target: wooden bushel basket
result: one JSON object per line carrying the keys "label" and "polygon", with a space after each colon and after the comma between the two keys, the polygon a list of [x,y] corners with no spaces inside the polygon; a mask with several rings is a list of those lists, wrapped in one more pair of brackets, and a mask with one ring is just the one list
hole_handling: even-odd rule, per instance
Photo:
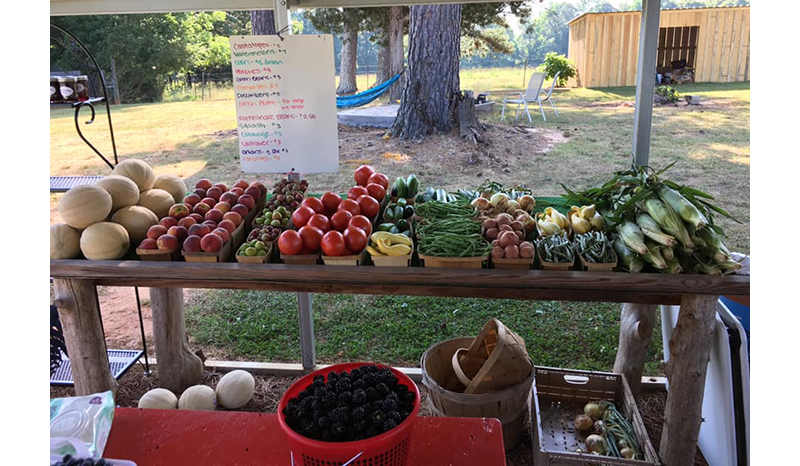
{"label": "wooden bushel basket", "polygon": [[498,319],[492,319],[486,323],[480,334],[471,343],[468,348],[459,348],[452,356],[453,369],[460,382],[465,386],[464,394],[490,393],[516,384],[525,379],[532,373],[533,367],[523,339],[505,326]]}
{"label": "wooden bushel basket", "polygon": [[439,416],[470,417],[490,417],[499,419],[502,424],[504,445],[506,450],[513,448],[518,442],[524,430],[533,377],[532,372],[525,380],[499,391],[485,394],[463,394],[464,386],[453,371],[452,357],[457,349],[468,346],[474,339],[470,337],[447,340],[437,344],[428,349],[421,358],[422,382],[425,386],[428,395],[425,401],[433,414]]}

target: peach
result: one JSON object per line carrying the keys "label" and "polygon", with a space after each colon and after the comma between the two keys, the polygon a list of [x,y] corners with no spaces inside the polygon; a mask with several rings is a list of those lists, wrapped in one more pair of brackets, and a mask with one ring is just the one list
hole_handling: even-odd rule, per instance
{"label": "peach", "polygon": [[245,189],[249,187],[249,183],[241,178],[234,183],[234,187],[238,187],[244,189]]}
{"label": "peach", "polygon": [[223,191],[219,188],[215,186],[210,188],[207,191],[207,196],[213,198],[218,201],[223,193]]}
{"label": "peach", "polygon": [[183,244],[183,249],[188,252],[198,252],[202,250],[201,245],[201,237],[196,235],[189,235],[186,239]]}
{"label": "peach", "polygon": [[211,230],[208,225],[202,224],[194,224],[189,227],[188,231],[189,237],[193,236],[197,236],[202,237],[209,233]]}
{"label": "peach", "polygon": [[188,208],[186,204],[174,204],[169,210],[169,216],[179,220],[179,219],[187,217],[191,212],[190,208]]}
{"label": "peach", "polygon": [[193,194],[197,195],[200,199],[207,197],[206,190],[207,189],[205,189],[198,188],[193,191]]}
{"label": "peach", "polygon": [[251,187],[257,187],[260,191],[262,196],[266,194],[267,194],[268,190],[266,186],[261,183],[260,181],[256,181],[250,184]]}
{"label": "peach", "polygon": [[217,228],[217,222],[216,222],[212,220],[206,220],[201,224],[208,226],[210,230]]}
{"label": "peach", "polygon": [[259,190],[257,186],[250,186],[244,190],[244,194],[250,195],[257,201],[261,198],[262,194],[260,188]]}
{"label": "peach", "polygon": [[156,240],[151,238],[147,238],[142,241],[138,247],[140,249],[147,249],[151,250],[158,249]]}
{"label": "peach", "polygon": [[224,243],[222,239],[219,235],[215,234],[207,234],[200,239],[200,245],[203,251],[208,252],[216,252],[220,251]]}
{"label": "peach", "polygon": [[216,209],[221,211],[225,213],[229,212],[231,210],[231,206],[232,205],[227,202],[221,201],[215,207]]}
{"label": "peach", "polygon": [[238,196],[240,196],[244,194],[244,189],[237,187],[233,187],[235,188],[231,188],[229,192],[236,194]]}
{"label": "peach", "polygon": [[147,230],[146,237],[152,239],[156,239],[163,235],[167,233],[168,229],[162,225],[157,224],[152,226]]}
{"label": "peach", "polygon": [[177,226],[170,227],[166,234],[174,236],[181,242],[185,240],[188,236],[188,231],[187,227],[175,225]]}
{"label": "peach", "polygon": [[226,229],[229,233],[233,233],[237,227],[235,223],[231,220],[223,220],[218,223],[218,227]]}
{"label": "peach", "polygon": [[230,238],[230,232],[229,232],[224,228],[219,228],[219,227],[212,230],[211,234],[215,234],[219,236],[223,239],[223,243],[229,240]]}
{"label": "peach", "polygon": [[202,216],[204,216],[210,209],[211,211],[211,206],[203,202],[199,202],[201,203],[196,204],[193,209],[193,213],[196,213]]}
{"label": "peach", "polygon": [[231,205],[232,205],[236,204],[240,196],[231,191],[229,191],[224,193],[220,196],[220,202],[226,202]]}
{"label": "peach", "polygon": [[203,189],[207,190],[213,186],[212,182],[208,179],[204,178],[202,179],[201,179],[196,183],[195,188]]}
{"label": "peach", "polygon": [[202,215],[198,213],[191,213],[189,217],[195,220],[195,223],[202,223],[204,219],[203,215]]}
{"label": "peach", "polygon": [[168,217],[163,217],[159,222],[159,224],[167,228],[169,228],[178,224],[178,220],[170,216],[166,216]]}
{"label": "peach", "polygon": [[198,203],[201,202],[201,197],[194,193],[186,196],[183,200],[184,203],[193,206]]}
{"label": "peach", "polygon": [[173,235],[168,234],[164,234],[158,238],[157,243],[158,249],[173,250],[177,249],[181,245],[177,237]]}
{"label": "peach", "polygon": [[251,210],[255,207],[256,203],[255,199],[250,195],[245,194],[245,195],[240,196],[238,200],[238,203],[245,205],[249,210]]}
{"label": "peach", "polygon": [[214,188],[215,187],[221,190],[222,193],[229,191],[225,184],[221,183],[216,183],[218,184],[214,184]]}
{"label": "peach", "polygon": [[242,204],[237,204],[232,207],[231,206],[231,211],[239,213],[242,217],[243,218],[248,217],[246,216],[250,213],[248,207]]}
{"label": "peach", "polygon": [[223,215],[223,221],[225,220],[229,220],[233,222],[237,227],[243,222],[243,217],[237,212],[228,212]]}
{"label": "peach", "polygon": [[217,200],[214,199],[210,197],[203,198],[201,202],[208,204],[212,208],[216,206]]}
{"label": "peach", "polygon": [[220,210],[215,208],[210,210],[205,214],[204,219],[207,220],[211,220],[218,223],[219,222],[223,219],[224,212]]}
{"label": "peach", "polygon": [[194,217],[190,216],[189,216],[178,221],[176,225],[181,226],[187,229],[193,225],[197,223],[198,223]]}

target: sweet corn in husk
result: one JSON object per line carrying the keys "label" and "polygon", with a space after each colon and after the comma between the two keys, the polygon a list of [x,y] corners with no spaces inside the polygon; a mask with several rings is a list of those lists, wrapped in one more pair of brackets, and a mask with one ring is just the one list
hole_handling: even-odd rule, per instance
{"label": "sweet corn in husk", "polygon": [[618,235],[614,240],[613,245],[618,256],[619,262],[623,269],[631,273],[637,273],[641,272],[645,265],[645,264],[639,255],[632,251],[627,247]]}
{"label": "sweet corn in husk", "polygon": [[625,222],[618,227],[618,233],[625,245],[633,251],[640,254],[648,254],[649,251],[644,241],[644,236],[640,228],[635,224],[631,222]]}
{"label": "sweet corn in husk", "polygon": [[636,220],[639,227],[641,228],[644,235],[661,244],[667,246],[673,246],[677,244],[677,241],[675,237],[665,234],[661,229],[656,221],[652,217],[645,213],[640,213]]}
{"label": "sweet corn in husk", "polygon": [[700,229],[707,225],[708,221],[702,213],[698,210],[696,206],[689,201],[678,192],[666,186],[662,186],[658,191],[659,197],[673,209],[678,214],[680,218],[696,228]]}
{"label": "sweet corn in husk", "polygon": [[654,266],[657,269],[663,269],[667,268],[667,264],[665,259],[661,254],[661,245],[655,242],[645,238],[645,243],[648,249],[648,253],[642,254],[642,258],[647,262]]}
{"label": "sweet corn in husk", "polygon": [[643,205],[648,214],[654,219],[661,228],[669,234],[673,236],[687,248],[694,249],[695,244],[682,220],[678,216],[668,205],[655,198],[651,198],[644,201]]}

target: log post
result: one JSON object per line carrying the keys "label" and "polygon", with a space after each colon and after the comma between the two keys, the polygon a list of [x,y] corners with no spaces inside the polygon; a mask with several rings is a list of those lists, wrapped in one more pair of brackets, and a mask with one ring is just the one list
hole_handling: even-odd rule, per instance
{"label": "log post", "polygon": [[650,344],[655,320],[656,305],[644,304],[625,303],[622,307],[619,342],[615,363],[612,372],[624,374],[634,395],[637,398],[640,391],[642,377],[648,349]]}
{"label": "log post", "polygon": [[663,464],[667,466],[690,465],[694,462],[702,419],[702,407],[705,382],[715,323],[717,296],[709,295],[687,295],[682,298],[678,319],[669,342],[670,356],[666,369],[669,385],[669,389],[665,409],[665,415],[659,453]]}
{"label": "log post", "polygon": [[55,279],[54,284],[55,299],[54,304],[58,309],[71,366],[76,396],[83,396],[110,390],[116,394],[117,382],[111,374],[99,309],[97,291],[93,281],[87,280]]}
{"label": "log post", "polygon": [[179,288],[150,288],[150,295],[153,318],[153,329],[160,386],[178,394],[190,386],[201,383],[203,368],[202,360],[189,349],[184,320],[184,305],[183,290]]}

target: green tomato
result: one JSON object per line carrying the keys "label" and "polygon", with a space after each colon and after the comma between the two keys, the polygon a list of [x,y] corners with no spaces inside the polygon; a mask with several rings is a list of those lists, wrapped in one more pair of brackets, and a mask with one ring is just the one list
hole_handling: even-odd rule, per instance
{"label": "green tomato", "polygon": [[248,247],[245,251],[245,254],[248,256],[254,256],[257,254],[257,250],[256,249],[252,247]]}
{"label": "green tomato", "polygon": [[272,220],[282,220],[283,217],[281,213],[277,212],[276,212],[272,214]]}
{"label": "green tomato", "polygon": [[266,245],[264,242],[260,241],[255,241],[253,245],[257,250],[262,250],[266,249]]}
{"label": "green tomato", "polygon": [[263,250],[258,250],[256,255],[259,256],[265,256],[267,255],[267,251],[262,249]]}
{"label": "green tomato", "polygon": [[265,220],[265,218],[263,217],[258,217],[255,219],[255,223],[259,225],[263,225]]}
{"label": "green tomato", "polygon": [[279,220],[272,220],[269,224],[276,227],[281,226],[281,221]]}

